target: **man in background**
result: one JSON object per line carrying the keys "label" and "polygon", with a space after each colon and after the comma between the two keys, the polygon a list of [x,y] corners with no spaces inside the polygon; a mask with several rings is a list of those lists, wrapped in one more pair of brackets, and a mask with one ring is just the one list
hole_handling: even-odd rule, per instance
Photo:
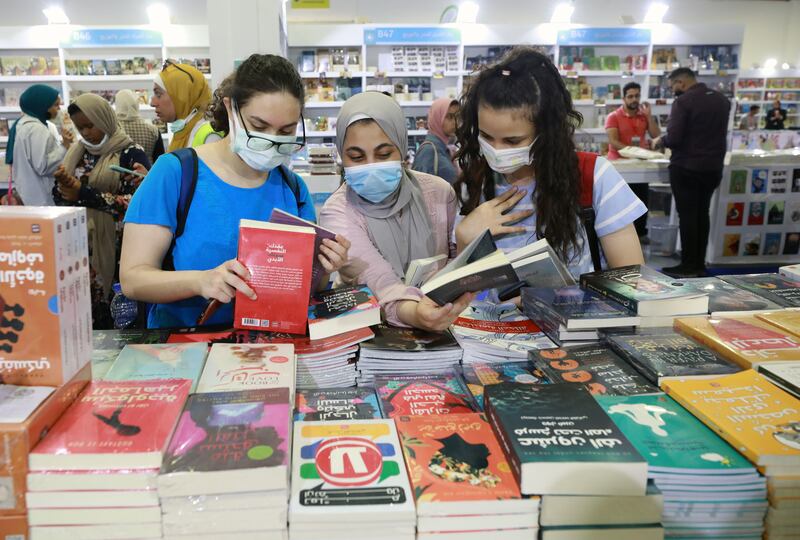
{"label": "man in background", "polygon": [[[660,129],[656,120],[653,116],[649,103],[641,103],[641,86],[635,82],[630,82],[623,87],[623,105],[609,115],[606,120],[605,127],[609,141],[608,160],[620,159],[619,150],[627,146],[638,146],[644,148],[649,148],[649,144],[646,138],[647,133],[654,139],[660,135]],[[635,183],[630,185],[631,189],[644,204],[648,207],[649,199],[649,183]],[[647,236],[647,212],[635,221],[635,225],[641,244],[648,244],[649,240]]]}
{"label": "man in background", "polygon": [[767,112],[766,119],[766,130],[781,130],[785,129],[785,122],[788,115],[787,110],[782,108],[780,99],[776,99],[773,103],[773,108]]}
{"label": "man in background", "polygon": [[669,80],[675,99],[672,106],[666,133],[652,142],[655,148],[670,148],[672,152],[669,169],[670,182],[678,213],[681,244],[681,263],[677,266],[662,268],[663,272],[674,277],[698,277],[706,274],[705,259],[710,227],[709,211],[712,195],[721,182],[726,149],[730,104],[728,98],[697,80],[693,71],[688,68],[678,68],[669,75]]}
{"label": "man in background", "polygon": [[747,114],[748,115],[743,116],[740,122],[739,127],[740,130],[755,130],[759,128],[759,119],[760,105],[751,105]]}

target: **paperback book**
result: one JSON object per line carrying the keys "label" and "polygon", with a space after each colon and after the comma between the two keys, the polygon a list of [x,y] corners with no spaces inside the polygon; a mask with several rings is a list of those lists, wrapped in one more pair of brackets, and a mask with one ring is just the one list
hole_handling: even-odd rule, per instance
{"label": "paperback book", "polygon": [[504,382],[513,382],[523,384],[537,384],[550,382],[548,377],[539,369],[527,362],[518,362],[477,362],[462,365],[462,375],[479,408],[484,410],[484,387],[493,384]]}
{"label": "paperback book", "polygon": [[373,388],[365,387],[343,388],[304,390],[297,391],[294,421],[342,421],[381,418],[380,409],[377,396]]}
{"label": "paperback book", "polygon": [[375,379],[375,386],[381,404],[382,416],[393,419],[398,416],[443,415],[471,413],[477,411],[469,390],[453,370],[438,373],[411,375],[382,376]]}
{"label": "paperback book", "polygon": [[159,379],[187,379],[193,382],[189,392],[194,392],[204,366],[207,354],[207,345],[200,343],[188,344],[132,344],[126,345],[103,378],[110,381],[144,380]]}
{"label": "paperback book", "polygon": [[707,313],[709,298],[707,294],[687,289],[679,284],[675,284],[673,279],[644,265],[633,265],[605,271],[583,274],[579,280],[582,288],[594,291],[615,301],[641,316],[667,316],[688,314]]}
{"label": "paperback book", "polygon": [[546,287],[557,288],[574,285],[575,281],[567,268],[559,258],[545,238],[506,254],[517,276],[518,282],[510,287],[498,291],[499,300],[508,300],[518,295],[522,287]]}
{"label": "paperback book", "polygon": [[777,304],[783,307],[800,307],[800,282],[794,281],[778,274],[766,274],[732,275],[719,276],[721,279],[736,286],[749,291],[759,296]]}
{"label": "paperback book", "polygon": [[20,423],[25,421],[54,391],[54,387],[22,386],[18,386],[6,384],[0,385],[0,423]]}
{"label": "paperback book", "polygon": [[567,383],[583,385],[593,394],[630,395],[655,393],[659,391],[634,369],[607,347],[599,345],[588,345],[562,349],[555,349],[531,352],[529,356],[530,362],[554,383]]}
{"label": "paperback book", "polygon": [[741,370],[737,365],[721,358],[710,350],[699,345],[684,336],[674,333],[646,335],[619,335],[609,336],[608,342],[613,349],[633,366],[654,385],[659,385],[664,378],[671,377],[707,376],[730,374]]}
{"label": "paperback book", "polygon": [[647,463],[583,386],[568,384],[530,385],[502,383],[486,387],[487,415],[508,458],[523,494],[558,495],[645,495],[647,483]]}
{"label": "paperback book", "polygon": [[293,392],[295,385],[296,364],[293,344],[237,344],[215,343],[211,348],[196,391],[201,393],[284,387]]}
{"label": "paperback book", "polygon": [[793,361],[787,362],[771,362],[760,365],[758,369],[759,373],[764,376],[771,382],[797,399],[800,399],[800,362]]}
{"label": "paperback book", "polygon": [[311,275],[311,284],[310,291],[317,291],[323,278],[326,273],[324,268],[318,258],[321,252],[320,247],[325,239],[335,241],[336,234],[333,232],[310,221],[305,220],[275,207],[272,212],[269,222],[278,224],[311,228],[315,230],[314,251]]}
{"label": "paperback book", "polygon": [[781,310],[779,311],[755,314],[757,318],[762,320],[795,337],[800,338],[800,310]]}
{"label": "paperback book", "polygon": [[322,339],[362,328],[380,324],[381,320],[381,310],[378,300],[372,291],[364,285],[340,287],[313,294],[308,310],[308,320],[309,336],[311,340]]}
{"label": "paperback book", "polygon": [[372,327],[373,337],[361,343],[360,348],[374,351],[379,350],[385,350],[402,352],[423,351],[456,350],[460,347],[449,331],[439,332],[429,332],[421,330],[408,328],[401,328],[383,324]]}
{"label": "paperback book", "polygon": [[545,318],[553,321],[569,330],[591,329],[615,327],[638,326],[640,318],[623,306],[591,291],[582,289],[577,286],[554,288],[525,288],[522,292],[523,311],[534,320]]}
{"label": "paperback book", "polygon": [[708,277],[704,278],[690,278],[675,280],[675,283],[679,283],[709,295],[709,309],[710,313],[780,309],[779,305],[763,297],[715,277]]}

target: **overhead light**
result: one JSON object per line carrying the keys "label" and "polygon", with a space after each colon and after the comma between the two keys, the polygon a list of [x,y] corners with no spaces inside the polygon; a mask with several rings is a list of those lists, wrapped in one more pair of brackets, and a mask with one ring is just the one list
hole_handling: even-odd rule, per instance
{"label": "overhead light", "polygon": [[774,70],[777,65],[777,60],[774,58],[770,58],[766,60],[764,64],[764,68],[768,70]]}
{"label": "overhead light", "polygon": [[165,4],[159,3],[149,4],[147,8],[147,13],[150,24],[156,26],[170,24],[170,13],[169,9]]}
{"label": "overhead light", "polygon": [[551,23],[563,23],[568,24],[571,22],[571,18],[574,11],[574,7],[572,2],[560,2],[555,8],[553,14],[551,18]]}
{"label": "overhead light", "polygon": [[667,4],[663,2],[652,2],[649,7],[644,18],[644,23],[656,23],[658,24],[662,22],[665,15],[669,8]]}
{"label": "overhead light", "polygon": [[784,62],[781,67],[782,67],[783,70],[787,70],[790,69],[791,66],[790,65],[788,62]]}
{"label": "overhead light", "polygon": [[458,8],[457,23],[475,23],[477,19],[477,15],[479,11],[480,7],[476,2],[467,0],[460,3]]}
{"label": "overhead light", "polygon": [[42,10],[48,21],[48,24],[68,24],[71,22],[62,8],[58,6],[51,6]]}

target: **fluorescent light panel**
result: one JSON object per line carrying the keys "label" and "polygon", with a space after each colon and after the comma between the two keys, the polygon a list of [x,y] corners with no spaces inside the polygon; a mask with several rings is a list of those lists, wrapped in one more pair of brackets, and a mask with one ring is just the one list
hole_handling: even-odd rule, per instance
{"label": "fluorescent light panel", "polygon": [[661,23],[665,15],[669,8],[667,4],[663,2],[652,2],[649,7],[644,18],[644,23]]}
{"label": "fluorescent light panel", "polygon": [[42,10],[48,21],[48,24],[69,24],[70,21],[63,9],[59,6],[51,6]]}
{"label": "fluorescent light panel", "polygon": [[479,11],[480,7],[475,1],[467,1],[461,2],[458,8],[457,23],[475,23],[477,19],[477,15]]}
{"label": "fluorescent light panel", "polygon": [[551,18],[551,23],[565,23],[567,24],[571,22],[571,18],[574,11],[574,7],[572,2],[560,2],[555,8],[553,14]]}
{"label": "fluorescent light panel", "polygon": [[165,4],[159,3],[155,3],[147,6],[147,13],[149,21],[151,25],[164,25],[170,23],[170,13],[169,9]]}

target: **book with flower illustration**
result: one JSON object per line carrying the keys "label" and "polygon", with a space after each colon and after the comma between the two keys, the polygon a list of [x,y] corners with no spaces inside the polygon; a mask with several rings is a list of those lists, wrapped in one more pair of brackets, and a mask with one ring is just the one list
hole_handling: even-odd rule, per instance
{"label": "book with flower illustration", "polygon": [[397,416],[395,420],[408,474],[415,497],[418,516],[492,514],[526,514],[530,523],[515,523],[519,527],[538,527],[538,498],[521,498],[519,488],[504,454],[485,416],[479,413],[444,416]]}
{"label": "book with flower illustration", "polygon": [[360,386],[358,387],[314,389],[306,389],[298,391],[295,403],[294,421],[339,421],[381,418],[380,409],[375,389],[367,387]]}
{"label": "book with flower illustration", "polygon": [[477,410],[471,394],[462,380],[453,369],[441,372],[429,374],[398,375],[377,376],[374,383],[380,400],[383,416],[387,418],[393,418],[397,416],[440,415],[471,413]]}
{"label": "book with flower illustration", "polygon": [[783,476],[800,476],[800,401],[772,384],[763,376],[752,370],[746,370],[739,373],[712,379],[692,380],[668,380],[661,386],[665,392],[739,451],[767,475],[772,476],[771,468],[778,468]]}
{"label": "book with flower illustration", "polygon": [[116,381],[162,379],[188,379],[192,381],[192,386],[190,392],[194,392],[205,362],[207,354],[207,345],[200,343],[190,344],[132,344],[126,345],[105,375],[103,380]]}
{"label": "book with flower illustration", "polygon": [[196,391],[200,393],[284,387],[290,389],[290,394],[294,394],[295,382],[295,359],[294,346],[290,344],[243,344],[215,343],[211,348]]}

